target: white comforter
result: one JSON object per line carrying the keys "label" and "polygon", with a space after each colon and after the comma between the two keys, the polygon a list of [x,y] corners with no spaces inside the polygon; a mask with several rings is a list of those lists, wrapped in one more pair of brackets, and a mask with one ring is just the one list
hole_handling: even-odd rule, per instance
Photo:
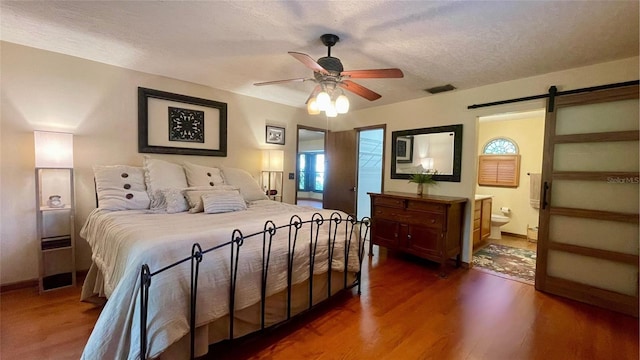
{"label": "white comforter", "polygon": [[[139,359],[139,302],[140,268],[145,262],[153,272],[180,259],[190,256],[192,244],[197,242],[205,249],[230,241],[233,229],[240,229],[245,236],[263,230],[265,221],[271,220],[278,226],[288,224],[293,213],[299,215],[303,221],[311,219],[313,213],[318,212],[327,220],[333,211],[301,207],[270,201],[256,201],[245,211],[221,214],[150,214],[144,211],[121,211],[113,212],[98,210],[93,211],[79,234],[89,242],[93,252],[92,259],[104,277],[104,289],[108,299],[84,350],[82,359]],[[189,332],[189,294],[190,262],[152,277],[149,298],[148,329],[148,357],[155,357]],[[230,252],[227,248],[206,254],[201,264],[198,288],[198,308],[196,326],[203,325],[226,315],[228,311]],[[262,235],[245,241],[241,248],[236,299],[236,309],[240,310],[260,301],[262,254]],[[285,228],[275,234],[268,279],[267,296],[281,291],[287,287],[287,268],[288,233]],[[293,284],[305,281],[309,275],[309,226],[299,235],[295,253]],[[328,221],[324,222],[319,237],[314,274],[326,273],[328,267],[327,228]],[[344,271],[344,221],[339,227],[332,265],[333,270]],[[348,256],[349,271],[358,271],[357,234],[354,234]]]}

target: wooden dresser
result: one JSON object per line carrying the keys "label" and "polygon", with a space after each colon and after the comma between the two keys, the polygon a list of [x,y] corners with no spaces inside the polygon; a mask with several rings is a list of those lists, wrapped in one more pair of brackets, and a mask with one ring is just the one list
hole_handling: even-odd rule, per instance
{"label": "wooden dresser", "polygon": [[460,267],[462,245],[464,209],[467,199],[459,197],[420,195],[398,192],[386,192],[382,193],[369,193],[371,200],[371,216],[372,222],[371,235],[372,243],[384,247],[405,252],[443,264],[452,257],[456,256],[456,265]]}

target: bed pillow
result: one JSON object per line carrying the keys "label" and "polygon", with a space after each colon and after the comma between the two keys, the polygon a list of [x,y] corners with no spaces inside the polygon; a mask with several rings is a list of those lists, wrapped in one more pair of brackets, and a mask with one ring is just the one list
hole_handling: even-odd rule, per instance
{"label": "bed pillow", "polygon": [[156,191],[162,189],[184,189],[188,187],[185,173],[182,166],[177,164],[157,159],[153,159],[145,155],[144,160],[144,178],[149,196],[151,200],[151,208],[154,209],[158,208],[161,199],[156,199],[155,196]]}
{"label": "bed pillow", "polygon": [[268,200],[268,197],[254,178],[246,171],[242,169],[229,167],[223,167],[222,170],[224,179],[226,184],[238,187],[245,201],[249,202],[259,200]]}
{"label": "bed pillow", "polygon": [[183,191],[184,196],[187,200],[189,207],[189,213],[196,213],[204,211],[204,207],[202,199],[203,195],[218,192],[223,192],[228,191],[235,192],[239,194],[239,188],[229,185],[219,185],[221,186],[209,187],[200,187],[188,188]]}
{"label": "bed pillow", "polygon": [[204,186],[209,186],[211,187],[225,184],[224,183],[224,179],[222,177],[220,169],[215,167],[208,167],[190,163],[184,163],[183,165],[189,187]]}
{"label": "bed pillow", "polygon": [[209,214],[222,213],[237,211],[246,210],[247,206],[241,194],[237,191],[218,191],[216,192],[210,192],[202,195],[202,199],[204,210],[204,212]]}
{"label": "bed pillow", "polygon": [[150,205],[150,199],[146,190],[144,178],[144,172],[142,168],[123,165],[114,165],[110,166],[93,166],[98,202],[98,208],[108,210],[133,210],[148,209]]}
{"label": "bed pillow", "polygon": [[165,212],[170,214],[182,212],[189,210],[189,206],[187,201],[183,194],[183,189],[161,189],[155,191],[154,196],[154,203],[152,209],[161,212]]}

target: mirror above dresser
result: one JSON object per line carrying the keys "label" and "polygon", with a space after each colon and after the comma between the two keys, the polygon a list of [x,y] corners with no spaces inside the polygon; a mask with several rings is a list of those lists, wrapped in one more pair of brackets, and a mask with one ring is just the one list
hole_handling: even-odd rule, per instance
{"label": "mirror above dresser", "polygon": [[461,174],[462,134],[462,124],[397,131],[392,132],[391,173],[391,179],[410,179],[412,174],[438,171],[434,177],[436,181],[460,182]]}

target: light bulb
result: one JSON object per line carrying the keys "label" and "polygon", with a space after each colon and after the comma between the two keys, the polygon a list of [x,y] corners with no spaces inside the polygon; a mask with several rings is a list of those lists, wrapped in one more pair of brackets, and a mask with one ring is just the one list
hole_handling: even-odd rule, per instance
{"label": "light bulb", "polygon": [[316,115],[320,113],[321,112],[316,101],[317,100],[313,98],[308,102],[307,106],[308,114],[311,115]]}
{"label": "light bulb", "polygon": [[317,95],[316,99],[317,105],[319,110],[324,111],[325,111],[330,104],[331,103],[331,99],[328,93],[324,91],[322,91]]}
{"label": "light bulb", "polygon": [[330,102],[329,105],[325,111],[327,117],[336,117],[338,114],[336,110],[336,108],[333,102]]}
{"label": "light bulb", "polygon": [[339,96],[338,97],[335,102],[335,108],[338,114],[344,114],[348,112],[349,108],[349,102],[348,98],[344,95],[343,94]]}

